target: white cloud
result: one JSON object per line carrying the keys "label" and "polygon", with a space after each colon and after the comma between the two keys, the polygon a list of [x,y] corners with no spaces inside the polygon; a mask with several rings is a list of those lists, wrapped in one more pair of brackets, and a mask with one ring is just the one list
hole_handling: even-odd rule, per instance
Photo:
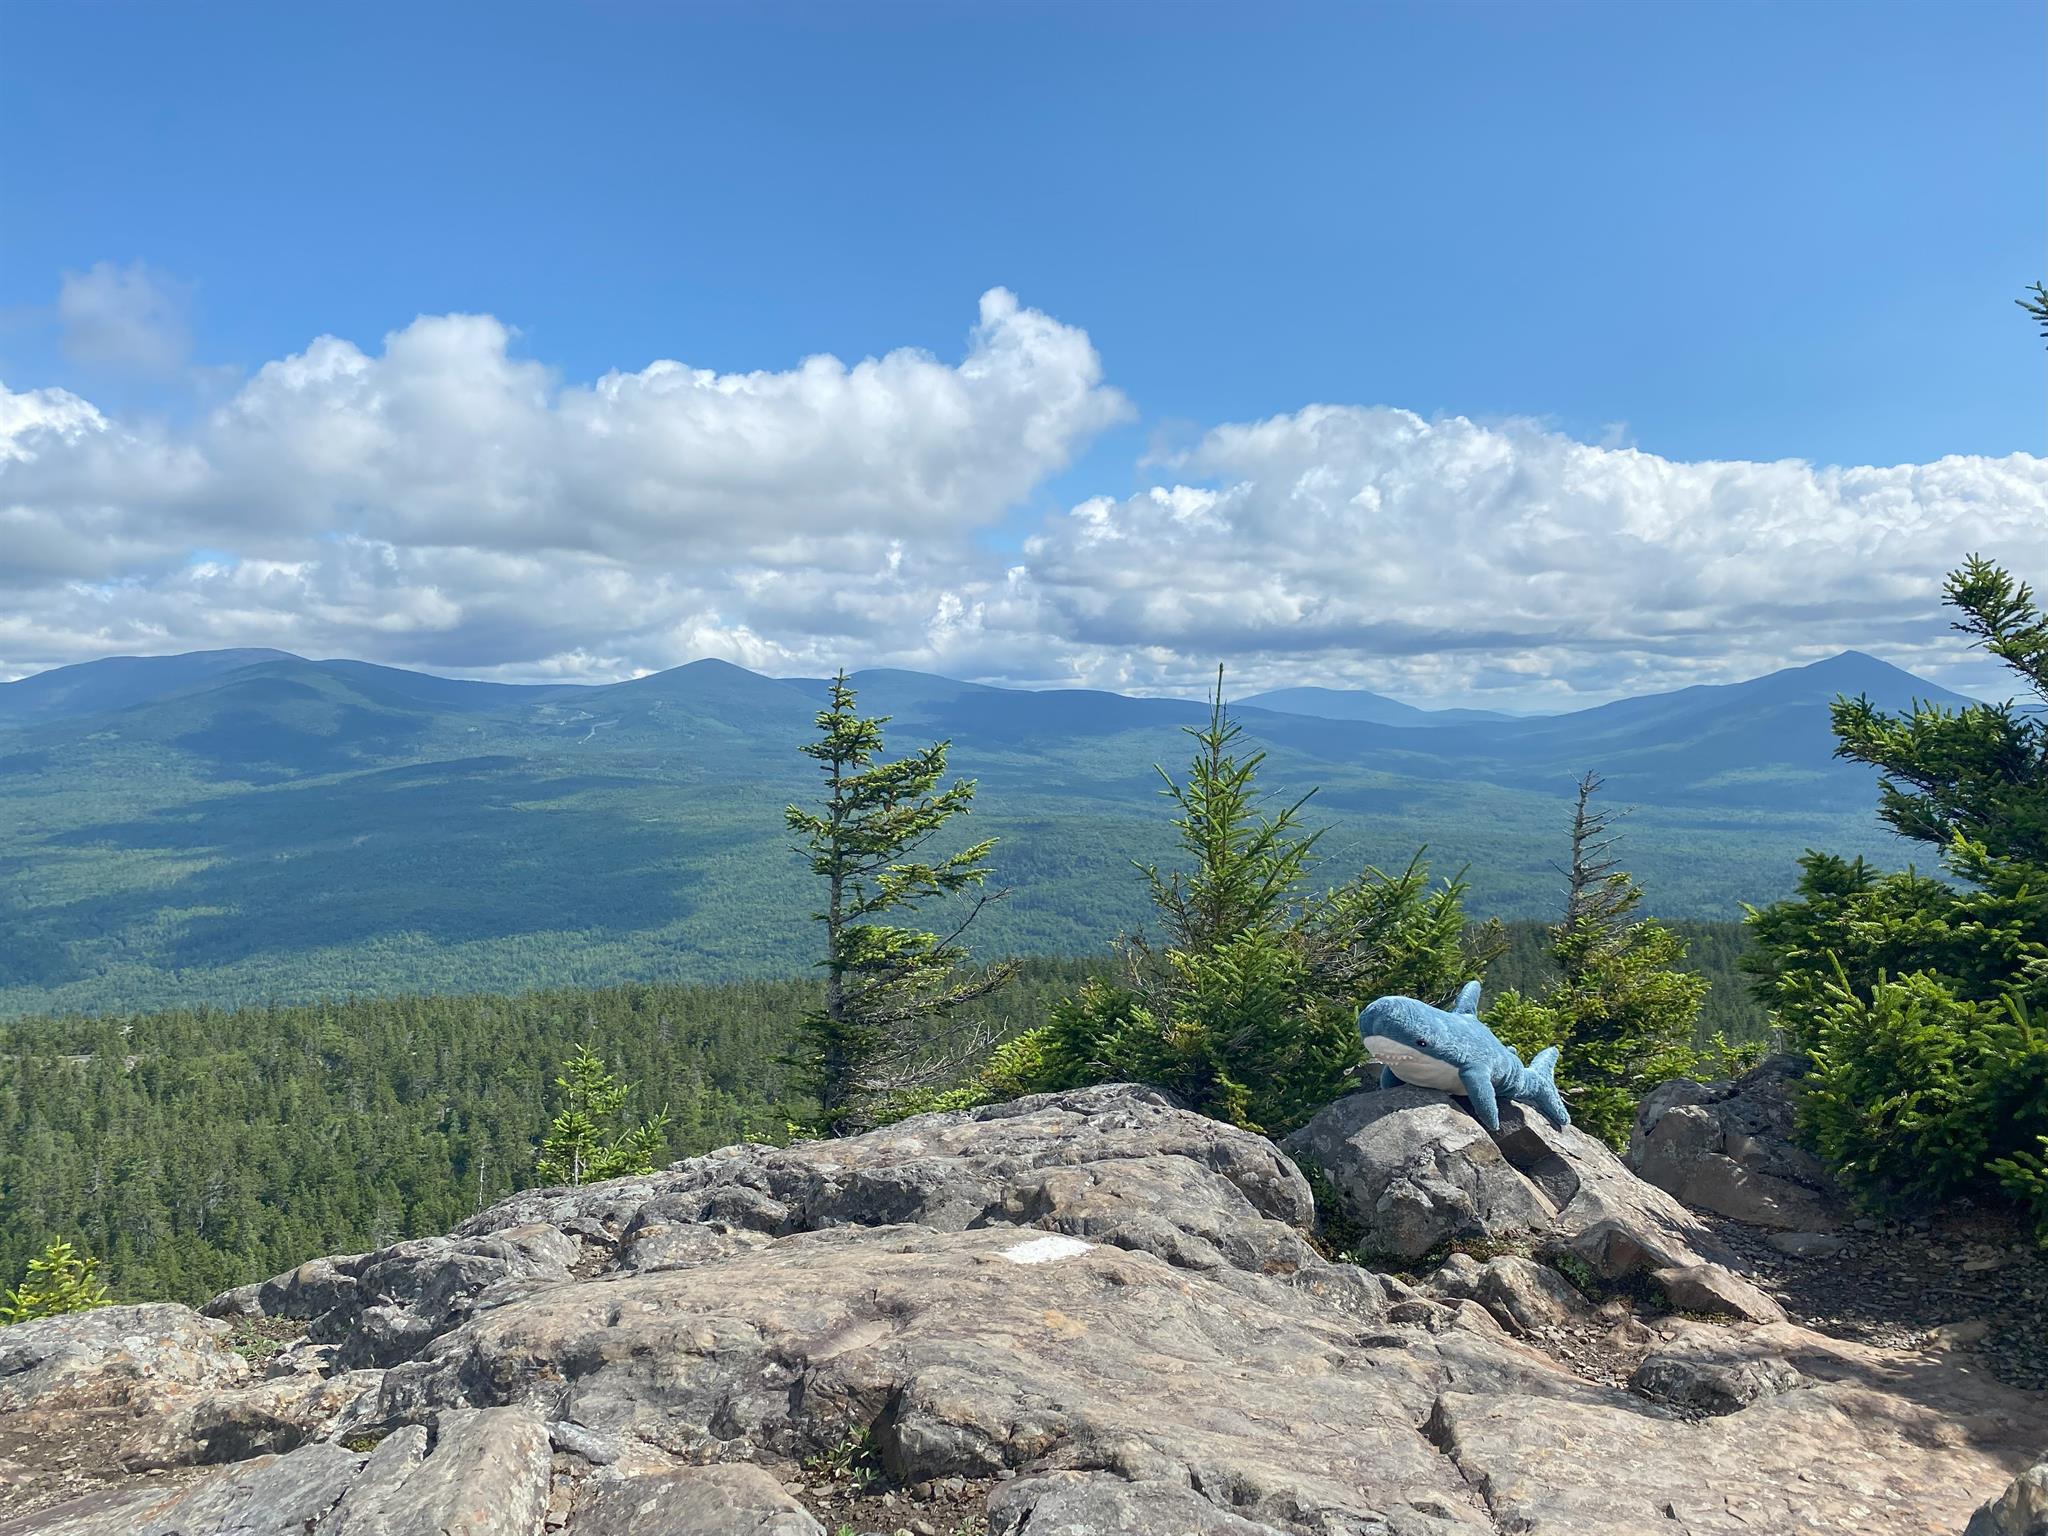
{"label": "white cloud", "polygon": [[57,307],[64,351],[73,361],[95,369],[155,375],[175,374],[184,364],[191,348],[188,320],[190,288],[138,262],[123,267],[103,260],[84,273],[66,272],[61,281]]}
{"label": "white cloud", "polygon": [[[984,295],[965,358],[954,366],[908,348],[850,365],[818,355],[787,371],[720,375],[670,361],[565,387],[542,364],[512,355],[510,330],[491,316],[425,316],[389,336],[377,357],[331,336],[264,368],[185,438],[113,429],[98,419],[63,439],[70,452],[36,453],[8,487],[20,504],[61,520],[115,505],[130,526],[172,540],[240,546],[336,531],[411,547],[597,551],[621,559],[719,561],[758,551],[809,563],[866,565],[883,539],[952,537],[989,523],[1129,407],[1103,380],[1087,335],[1025,308],[1000,288]],[[14,440],[59,446],[37,417]]]}
{"label": "white cloud", "polygon": [[784,371],[720,375],[665,361],[579,385],[518,354],[514,333],[491,316],[422,316],[371,353],[331,336],[264,367],[206,417],[181,431],[114,420],[62,389],[0,395],[0,675],[110,652],[262,644],[492,676],[590,679],[633,674],[710,654],[782,674],[886,663],[991,679],[1192,692],[1220,657],[1241,690],[1299,682],[1375,687],[1409,697],[1539,704],[1738,677],[1856,645],[1940,677],[1964,678],[1938,612],[1942,571],[1979,547],[2027,572],[2048,569],[2048,461],[2024,456],[1878,468],[1667,460],[1623,446],[1585,444],[1531,424],[1428,420],[1398,409],[1328,406],[1176,436],[1190,447],[1148,461],[1163,481],[1135,496],[1092,498],[1045,520],[1017,552],[976,542],[1108,425],[1129,415],[1085,333],[992,290],[957,362],[906,349],[853,363],[814,357]]}
{"label": "white cloud", "polygon": [[1797,461],[1677,463],[1632,449],[1596,447],[1527,425],[1482,426],[1462,418],[1429,421],[1399,409],[1316,406],[1283,417],[1215,429],[1176,466],[1202,480],[1081,504],[1026,545],[1032,588],[1049,615],[1040,622],[1074,644],[1109,655],[1162,645],[1177,655],[1232,656],[1269,677],[1286,670],[1411,692],[1473,693],[1535,673],[1600,692],[1721,679],[1856,646],[1937,668],[1957,659],[1937,617],[1942,572],[1976,547],[2030,571],[2048,567],[2048,460],[1961,458],[1890,468],[1820,468]]}

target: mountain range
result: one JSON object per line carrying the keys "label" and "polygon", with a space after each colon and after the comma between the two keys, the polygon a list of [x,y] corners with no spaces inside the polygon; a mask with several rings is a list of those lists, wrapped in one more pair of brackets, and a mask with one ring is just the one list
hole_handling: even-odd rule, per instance
{"label": "mountain range", "polygon": [[[487,683],[262,649],[92,661],[0,685],[0,1012],[256,1000],[399,990],[510,990],[541,984],[800,973],[812,960],[811,890],[782,828],[782,806],[816,794],[816,767],[798,753],[828,687],[822,679],[767,677],[712,659],[609,685]],[[1740,683],[1697,687],[1543,717],[1424,710],[1370,693],[1286,688],[1233,705],[1251,747],[1268,752],[1261,783],[1291,797],[1314,787],[1324,878],[1406,863],[1421,845],[1440,874],[1466,870],[1473,912],[1539,918],[1555,909],[1573,782],[1587,769],[1603,774],[1610,805],[1629,808],[1621,850],[1660,914],[1720,918],[1787,892],[1808,845],[1903,862],[1902,848],[1875,823],[1873,775],[1832,755],[1828,702],[1859,693],[1888,708],[1970,702],[1868,655],[1854,652]],[[973,832],[998,835],[997,876],[1010,893],[975,930],[984,952],[1091,953],[1147,915],[1132,861],[1170,860],[1173,848],[1155,764],[1178,769],[1206,703],[1086,690],[1013,690],[893,669],[854,674],[862,712],[888,715],[890,751],[949,738],[954,771],[978,781]]]}

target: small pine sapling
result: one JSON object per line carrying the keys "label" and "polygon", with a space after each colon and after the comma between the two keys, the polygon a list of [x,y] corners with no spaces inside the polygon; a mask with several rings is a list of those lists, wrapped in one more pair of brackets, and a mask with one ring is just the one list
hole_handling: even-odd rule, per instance
{"label": "small pine sapling", "polygon": [[562,1064],[562,1075],[555,1079],[562,1105],[543,1137],[536,1172],[544,1182],[579,1186],[589,1182],[652,1172],[666,1142],[667,1109],[638,1124],[622,1123],[624,1108],[633,1086],[619,1083],[586,1044],[579,1044],[575,1054]]}
{"label": "small pine sapling", "polygon": [[26,1276],[18,1287],[0,1293],[0,1326],[113,1305],[113,1299],[98,1277],[99,1261],[76,1252],[68,1241],[54,1239],[41,1255],[28,1261]]}

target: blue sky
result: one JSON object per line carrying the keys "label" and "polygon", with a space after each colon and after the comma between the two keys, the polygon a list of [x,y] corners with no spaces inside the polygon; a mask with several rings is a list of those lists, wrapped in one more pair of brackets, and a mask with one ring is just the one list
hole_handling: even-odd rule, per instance
{"label": "blue sky", "polygon": [[[90,5],[16,0],[0,60],[0,294],[0,378],[12,391],[68,389],[125,429],[179,439],[263,366],[331,333],[369,354],[418,315],[487,314],[517,331],[508,348],[570,386],[668,357],[722,373],[787,370],[817,352],[852,361],[914,347],[952,364],[989,288],[1085,336],[1123,409],[1097,413],[944,532],[1006,562],[1076,503],[1247,474],[1208,434],[1323,404],[1527,424],[1579,445],[1629,446],[1685,466],[1724,461],[1882,467],[2043,452],[2044,367],[2011,301],[2044,268],[2043,13],[2039,4],[1213,5]],[[1328,623],[1306,649],[1200,626],[1185,613],[1160,620],[1171,665],[1054,672],[1160,687],[1238,643],[1276,680],[1376,682],[1473,700],[1537,681],[1575,696],[1768,661],[1767,646],[1650,635],[1625,664],[1544,673],[1526,659],[1545,635],[1434,675],[1372,625]],[[489,651],[415,616],[390,658],[467,669],[539,667],[573,651],[633,669],[674,659],[658,645],[551,632]],[[57,303],[62,285],[102,263],[149,285],[152,341],[95,345]],[[68,580],[162,582],[170,560],[302,559],[234,536],[261,517],[196,517],[127,572],[60,572]],[[697,629],[672,604],[649,633],[748,632],[765,644],[917,659],[843,627],[799,643],[699,592]],[[129,631],[72,617],[0,638],[0,662],[22,671]],[[1929,569],[1916,598],[1870,614],[1868,648],[1926,661]],[[1143,624],[1102,625],[1081,601],[1056,639],[1142,650]],[[372,511],[300,534],[390,539]],[[1949,506],[1955,555],[1978,530],[1976,508]],[[215,634],[158,617],[136,625],[200,644]],[[1637,628],[1623,616],[1594,647],[1619,658]],[[1022,676],[991,648],[955,663]],[[772,558],[725,550],[721,569]],[[1994,532],[2033,508],[1983,517]]]}

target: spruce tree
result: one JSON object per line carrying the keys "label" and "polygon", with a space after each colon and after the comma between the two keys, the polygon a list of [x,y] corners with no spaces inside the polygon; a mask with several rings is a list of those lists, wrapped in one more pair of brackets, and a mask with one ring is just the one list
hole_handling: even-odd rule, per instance
{"label": "spruce tree", "polygon": [[1804,858],[1798,898],[1751,913],[1757,987],[1791,1046],[1811,1058],[1802,1093],[1802,1120],[1811,1144],[1851,1187],[1872,1201],[1942,1199],[2001,1191],[2027,1210],[2048,1242],[2048,1028],[2048,848],[2048,619],[2029,586],[1987,558],[1972,554],[1945,582],[1956,630],[2005,663],[2032,699],[1951,709],[1923,702],[1895,715],[1860,697],[1832,705],[1837,754],[1879,771],[1879,814],[1898,834],[1933,849],[1948,878],[1876,869],[1817,851]]}
{"label": "spruce tree", "polygon": [[618,1082],[586,1044],[579,1044],[554,1082],[561,1091],[561,1106],[544,1135],[535,1172],[546,1183],[573,1185],[652,1172],[666,1141],[667,1109],[636,1125],[621,1120],[632,1087]]}
{"label": "spruce tree", "polygon": [[0,1326],[113,1305],[113,1300],[98,1277],[99,1261],[76,1252],[68,1241],[59,1239],[51,1241],[40,1256],[29,1261],[23,1281],[16,1288],[0,1293]]}
{"label": "spruce tree", "polygon": [[1613,815],[1594,804],[1602,780],[1590,772],[1579,781],[1574,809],[1564,915],[1550,931],[1548,950],[1559,977],[1538,999],[1505,992],[1488,1011],[1489,1022],[1501,1039],[1526,1055],[1551,1045],[1561,1050],[1558,1075],[1576,1124],[1616,1146],[1626,1143],[1639,1098],[1658,1083],[1729,1063],[1724,1043],[1705,1053],[1694,1044],[1708,982],[1682,967],[1688,953],[1684,940],[1656,920],[1636,915],[1644,893],[1613,856]]}
{"label": "spruce tree", "polygon": [[[828,1134],[845,1134],[887,1114],[892,1101],[960,1073],[986,1050],[990,1037],[985,1025],[955,1018],[956,1010],[998,989],[1016,972],[1009,962],[969,972],[962,936],[985,906],[1005,893],[987,890],[993,837],[933,860],[915,858],[951,820],[969,813],[976,785],[960,779],[941,789],[950,742],[937,742],[894,761],[882,761],[884,717],[861,717],[856,695],[843,669],[831,682],[829,707],[816,715],[818,738],[798,748],[818,763],[826,784],[822,809],[787,806],[786,825],[803,839],[798,849],[825,886],[825,905],[812,914],[825,931],[825,998],[804,1020],[805,1057],[800,1064],[819,1103],[818,1126]],[[967,904],[945,935],[880,921],[891,913],[914,913],[930,901],[958,896]]]}
{"label": "spruce tree", "polygon": [[1007,1045],[982,1080],[991,1092],[1009,1093],[1130,1079],[1168,1089],[1205,1114],[1280,1135],[1344,1090],[1362,1055],[1354,1017],[1361,1004],[1389,992],[1415,993],[1447,1004],[1465,979],[1480,972],[1502,945],[1497,924],[1470,932],[1461,907],[1462,880],[1432,887],[1420,855],[1397,877],[1370,868],[1338,887],[1316,892],[1308,881],[1320,832],[1306,829],[1300,812],[1315,792],[1277,801],[1257,783],[1267,754],[1242,750],[1241,729],[1225,708],[1220,667],[1206,724],[1183,728],[1196,745],[1184,780],[1158,768],[1186,866],[1170,873],[1139,864],[1163,928],[1160,942],[1129,934],[1119,942],[1120,976],[1086,985],[1037,1029]]}
{"label": "spruce tree", "polygon": [[2048,285],[2037,282],[2016,301],[2029,316],[2039,324],[2042,337],[2048,340]]}
{"label": "spruce tree", "polygon": [[1266,752],[1236,755],[1242,727],[1226,713],[1222,695],[1223,669],[1219,667],[1207,725],[1182,728],[1197,744],[1185,782],[1178,781],[1160,765],[1153,765],[1177,814],[1170,821],[1191,868],[1162,876],[1156,865],[1139,865],[1163,920],[1168,947],[1184,954],[1207,953],[1242,935],[1286,926],[1286,906],[1295,899],[1322,829],[1304,833],[1299,813],[1316,792],[1312,790],[1274,811],[1264,810],[1268,798],[1256,785]]}

